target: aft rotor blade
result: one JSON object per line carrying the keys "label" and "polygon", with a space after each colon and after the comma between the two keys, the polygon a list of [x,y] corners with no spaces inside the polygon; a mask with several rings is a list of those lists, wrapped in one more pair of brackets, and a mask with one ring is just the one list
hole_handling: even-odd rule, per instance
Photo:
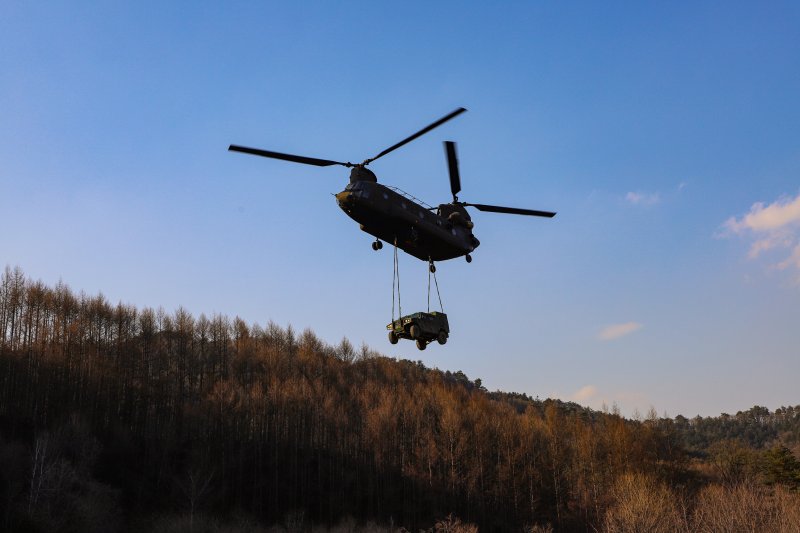
{"label": "aft rotor blade", "polygon": [[353,166],[350,162],[346,163],[335,161],[308,157],[275,152],[253,148],[234,145],[230,145],[228,150],[239,152],[293,162],[319,166],[341,165],[347,167]]}
{"label": "aft rotor blade", "polygon": [[456,196],[461,189],[460,177],[457,157],[456,154],[455,142],[449,141],[445,141],[444,144],[447,157],[451,189],[455,202]]}
{"label": "aft rotor blade", "polygon": [[383,151],[374,157],[366,160],[363,164],[366,165],[410,142],[439,126],[467,110],[464,108],[459,108],[454,111],[429,125],[419,131],[387,149]]}
{"label": "aft rotor blade", "polygon": [[465,203],[462,205],[475,207],[481,211],[502,213],[545,217],[551,218],[557,214],[554,212],[516,208],[479,204]]}

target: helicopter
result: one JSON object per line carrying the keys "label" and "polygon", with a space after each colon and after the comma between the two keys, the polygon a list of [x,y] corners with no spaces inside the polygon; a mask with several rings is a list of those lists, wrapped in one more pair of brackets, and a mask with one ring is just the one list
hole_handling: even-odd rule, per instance
{"label": "helicopter", "polygon": [[259,156],[322,167],[334,165],[340,165],[351,169],[349,182],[344,190],[334,195],[339,207],[351,218],[359,223],[360,229],[376,238],[372,245],[373,250],[381,250],[384,242],[394,245],[415,258],[428,262],[431,272],[435,272],[434,262],[447,260],[463,256],[469,264],[472,260],[471,253],[481,244],[473,233],[474,224],[466,208],[473,207],[481,211],[552,218],[557,213],[553,212],[462,202],[456,195],[462,190],[455,143],[451,141],[444,142],[453,201],[433,207],[395,187],[378,183],[377,177],[367,166],[371,163],[421,136],[466,111],[461,107],[376,155],[357,164],[295,155],[230,144],[229,150]]}

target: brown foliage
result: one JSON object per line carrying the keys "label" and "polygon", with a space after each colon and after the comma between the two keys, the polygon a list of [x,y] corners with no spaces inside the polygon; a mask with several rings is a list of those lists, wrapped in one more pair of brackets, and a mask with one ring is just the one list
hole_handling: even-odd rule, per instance
{"label": "brown foliage", "polygon": [[643,474],[624,474],[618,478],[612,489],[612,504],[605,515],[604,530],[609,533],[673,533],[687,530],[687,526],[680,512],[674,495],[664,483],[659,482],[651,476]]}
{"label": "brown foliage", "polygon": [[775,490],[752,484],[741,484],[733,486],[714,485],[706,487],[700,492],[693,516],[693,530],[700,532],[714,532],[725,531],[790,533],[800,531],[800,495],[780,488]]}
{"label": "brown foliage", "polygon": [[[654,488],[683,474],[683,452],[672,444],[670,427],[654,417],[641,423],[556,402],[491,396],[460,372],[444,372],[410,361],[396,361],[343,341],[331,347],[306,330],[300,336],[273,323],[248,325],[240,318],[193,316],[181,307],[175,313],[110,304],[101,296],[74,295],[61,283],[55,289],[27,281],[21,271],[7,269],[0,279],[0,411],[1,429],[22,437],[31,451],[44,429],[62,427],[76,412],[104,445],[96,475],[121,490],[126,507],[167,513],[189,510],[189,520],[205,520],[208,510],[224,514],[240,508],[266,523],[277,523],[292,509],[302,510],[309,523],[334,523],[343,516],[383,520],[390,516],[410,527],[426,527],[451,512],[487,532],[521,528],[523,524],[551,523],[559,530],[582,529],[604,523],[625,526],[623,517],[652,512],[625,473],[646,472]],[[675,512],[665,503],[661,513],[670,520]],[[79,463],[74,457],[64,464],[75,469]],[[21,501],[23,493],[14,488],[12,498]]]}
{"label": "brown foliage", "polygon": [[800,495],[781,487],[772,488],[752,483],[743,483],[732,485],[709,485],[704,487],[688,502],[681,494],[677,494],[666,485],[647,475],[639,474],[625,474],[618,479],[612,491],[613,502],[606,513],[603,531],[608,533],[641,532],[688,532],[715,533],[723,531],[756,533],[760,532],[793,533],[800,531]]}

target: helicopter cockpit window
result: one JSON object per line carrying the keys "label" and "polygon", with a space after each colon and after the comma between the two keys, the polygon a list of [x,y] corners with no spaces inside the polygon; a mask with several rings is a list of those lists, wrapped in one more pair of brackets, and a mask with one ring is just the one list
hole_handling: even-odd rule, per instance
{"label": "helicopter cockpit window", "polygon": [[357,196],[365,198],[369,198],[369,188],[363,186],[363,182],[359,181],[348,183],[344,190],[352,192]]}

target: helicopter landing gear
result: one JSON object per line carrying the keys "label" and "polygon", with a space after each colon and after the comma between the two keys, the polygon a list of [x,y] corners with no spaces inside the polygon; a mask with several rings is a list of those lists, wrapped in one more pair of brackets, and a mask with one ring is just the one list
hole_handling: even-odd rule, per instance
{"label": "helicopter landing gear", "polygon": [[436,272],[436,268],[434,264],[433,260],[429,260],[429,270],[431,273],[435,273]]}
{"label": "helicopter landing gear", "polygon": [[375,251],[382,249],[383,245],[381,241],[376,239],[376,241],[372,243],[372,249]]}
{"label": "helicopter landing gear", "polygon": [[472,258],[470,254],[466,254],[465,258],[467,263],[471,263],[472,262]]}

